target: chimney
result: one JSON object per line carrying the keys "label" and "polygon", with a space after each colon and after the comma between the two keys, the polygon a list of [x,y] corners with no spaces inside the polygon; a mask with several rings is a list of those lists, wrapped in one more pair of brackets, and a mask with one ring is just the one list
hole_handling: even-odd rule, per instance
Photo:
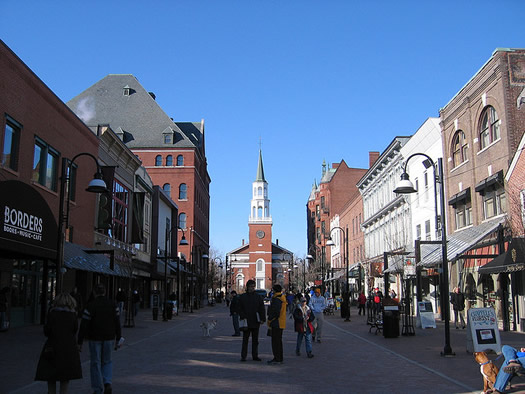
{"label": "chimney", "polygon": [[370,151],[369,154],[369,167],[370,169],[373,165],[378,159],[380,155],[380,152],[374,151]]}
{"label": "chimney", "polygon": [[279,243],[279,239],[276,239],[276,244],[278,247]]}
{"label": "chimney", "polygon": [[244,246],[245,242],[244,238],[243,240],[242,238],[242,246]]}

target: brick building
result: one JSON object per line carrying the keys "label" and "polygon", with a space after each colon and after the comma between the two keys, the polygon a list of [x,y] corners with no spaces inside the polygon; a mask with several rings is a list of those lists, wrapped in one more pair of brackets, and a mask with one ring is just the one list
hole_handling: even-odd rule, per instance
{"label": "brick building", "polygon": [[189,262],[196,277],[194,294],[206,297],[205,286],[208,266],[203,256],[207,254],[209,249],[209,184],[211,180],[208,173],[205,146],[204,122],[174,122],[161,108],[155,100],[155,95],[144,88],[132,74],[120,75],[110,74],[68,102],[68,104],[88,126],[96,127],[102,124],[108,124],[134,154],[139,157],[155,185],[161,186],[177,205],[179,210],[178,225],[182,230],[178,230],[177,244],[184,235],[189,245],[178,247],[181,260]]}
{"label": "brick building", "polygon": [[242,292],[247,281],[251,279],[256,282],[256,288],[270,291],[272,286],[278,282],[284,289],[291,288],[290,275],[293,269],[294,256],[290,251],[280,246],[278,240],[273,244],[272,239],[272,227],[273,223],[270,211],[270,203],[268,185],[265,177],[262,157],[262,153],[260,150],[256,177],[252,185],[252,197],[250,205],[250,214],[248,223],[249,229],[249,241],[246,245],[243,240],[242,245],[228,253],[226,257],[231,269],[232,287],[238,292]]}

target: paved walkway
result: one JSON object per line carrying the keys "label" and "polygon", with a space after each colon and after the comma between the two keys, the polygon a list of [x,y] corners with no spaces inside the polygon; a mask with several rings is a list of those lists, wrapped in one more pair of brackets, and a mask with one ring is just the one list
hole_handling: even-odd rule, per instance
{"label": "paved walkway", "polygon": [[[451,344],[456,356],[448,358],[439,356],[444,344],[444,327],[439,321],[436,329],[416,330],[416,336],[388,338],[368,332],[365,317],[356,315],[356,310],[352,308],[352,322],[344,322],[338,315],[326,317],[323,342],[314,346],[314,359],[307,359],[303,351],[303,357],[295,356],[295,335],[291,319],[284,334],[285,363],[279,366],[268,366],[265,361],[272,358],[270,339],[263,328],[260,334],[260,356],[264,362],[240,362],[241,338],[231,336],[233,330],[228,310],[223,303],[213,307],[205,307],[192,313],[182,313],[168,322],[154,321],[150,310],[140,311],[134,328],[123,328],[123,335],[126,339],[124,347],[113,354],[114,366],[113,384],[115,393],[216,393],[220,392],[245,393],[425,393],[480,393],[482,386],[482,379],[472,355],[466,352],[466,330],[451,329]],[[41,325],[14,329],[0,335],[0,393],[46,393],[45,382],[33,382],[34,373],[44,338]],[[70,393],[90,393],[88,350],[86,343],[82,355],[84,379],[71,382]],[[525,347],[525,335],[512,332],[501,332],[502,343]],[[219,323],[210,338],[203,338],[199,323],[215,319]],[[525,379],[519,379],[511,392],[525,392]]]}

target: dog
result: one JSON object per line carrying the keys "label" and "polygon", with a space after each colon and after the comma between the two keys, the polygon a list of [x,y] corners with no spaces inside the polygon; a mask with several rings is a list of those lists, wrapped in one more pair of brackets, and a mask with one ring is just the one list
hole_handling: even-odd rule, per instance
{"label": "dog", "polygon": [[210,337],[210,331],[215,328],[217,324],[217,320],[212,320],[214,321],[209,321],[201,323],[200,326],[203,330],[203,336],[206,337]]}
{"label": "dog", "polygon": [[480,366],[480,371],[483,377],[483,393],[492,392],[488,390],[493,390],[497,375],[498,375],[499,369],[487,356],[486,352],[474,352],[473,354],[476,361]]}

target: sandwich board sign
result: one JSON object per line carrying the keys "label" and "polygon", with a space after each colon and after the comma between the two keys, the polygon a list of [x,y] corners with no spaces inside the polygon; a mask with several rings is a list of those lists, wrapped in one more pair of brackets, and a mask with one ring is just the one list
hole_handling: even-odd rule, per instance
{"label": "sandwich board sign", "polygon": [[501,342],[497,318],[494,308],[472,308],[468,310],[467,352],[476,352],[485,351],[490,349],[497,353],[501,353]]}
{"label": "sandwich board sign", "polygon": [[418,302],[418,309],[421,328],[436,328],[436,324],[433,310],[431,302],[427,301]]}

